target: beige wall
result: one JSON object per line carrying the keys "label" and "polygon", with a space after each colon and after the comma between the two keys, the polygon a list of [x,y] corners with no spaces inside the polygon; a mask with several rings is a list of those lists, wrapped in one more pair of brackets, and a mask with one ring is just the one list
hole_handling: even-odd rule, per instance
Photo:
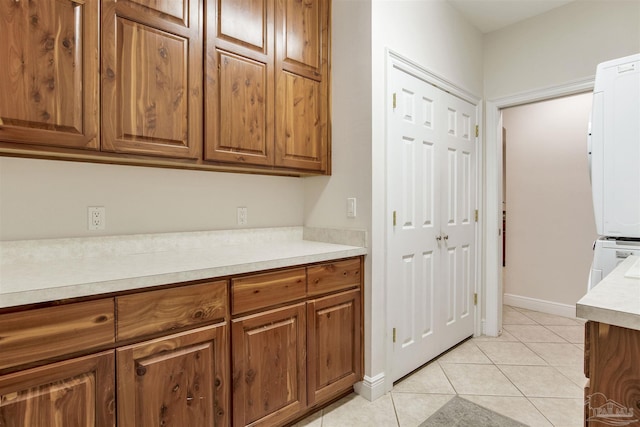
{"label": "beige wall", "polygon": [[509,295],[572,305],[585,294],[592,255],[592,244],[596,237],[586,153],[586,138],[592,95],[588,93],[564,98],[505,109],[503,113],[503,122],[506,129],[506,266],[504,270],[504,292]]}
{"label": "beige wall", "polygon": [[[306,226],[369,229],[371,220],[371,26],[371,6],[369,1],[332,0],[332,79],[331,83],[332,107],[332,176],[304,178],[305,201],[304,208],[304,221]],[[357,199],[357,218],[346,218],[347,200],[350,196]]]}
{"label": "beige wall", "polygon": [[577,0],[541,15],[485,35],[484,42],[484,91],[485,99],[491,100],[519,93],[566,84],[574,81],[593,77],[597,64],[604,61],[640,52],[640,0]]}
{"label": "beige wall", "polygon": [[[236,207],[244,206],[248,207],[248,228],[302,225],[304,192],[302,179],[296,178],[154,168],[0,157],[0,240],[33,239],[204,230],[236,228]],[[98,232],[87,230],[87,206],[104,206],[106,210],[106,230]]]}

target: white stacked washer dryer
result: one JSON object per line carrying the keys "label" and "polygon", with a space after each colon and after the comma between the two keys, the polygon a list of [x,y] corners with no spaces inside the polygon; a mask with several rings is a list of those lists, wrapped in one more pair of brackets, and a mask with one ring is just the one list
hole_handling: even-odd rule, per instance
{"label": "white stacked washer dryer", "polygon": [[589,127],[588,150],[595,218],[597,233],[601,236],[594,244],[594,256],[588,288],[595,286],[623,260],[630,255],[640,255],[640,53],[602,63],[597,66],[594,90],[593,105]]}

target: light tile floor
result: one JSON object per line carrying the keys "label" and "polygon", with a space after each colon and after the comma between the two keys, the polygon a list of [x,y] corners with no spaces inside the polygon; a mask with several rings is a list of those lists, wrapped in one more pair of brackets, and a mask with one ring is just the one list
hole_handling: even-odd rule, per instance
{"label": "light tile floor", "polygon": [[583,426],[583,390],[586,380],[583,373],[583,357],[584,321],[507,306],[503,307],[503,334],[499,337],[480,337],[470,339],[441,356],[396,384],[391,392],[373,402],[352,394],[299,422],[295,427],[410,427],[417,426],[435,412],[457,394],[471,401],[531,426],[578,427]]}

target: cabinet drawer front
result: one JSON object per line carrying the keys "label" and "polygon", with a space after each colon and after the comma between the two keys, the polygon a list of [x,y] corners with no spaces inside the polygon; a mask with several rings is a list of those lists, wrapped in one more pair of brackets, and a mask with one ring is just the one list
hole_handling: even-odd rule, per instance
{"label": "cabinet drawer front", "polygon": [[232,314],[238,314],[287,302],[306,297],[306,273],[305,268],[298,268],[278,272],[259,274],[232,280]]}
{"label": "cabinet drawer front", "polygon": [[0,336],[2,343],[0,347],[0,369],[16,366],[53,358],[77,352],[82,352],[108,345],[114,342],[114,313],[113,298],[94,301],[58,306],[0,315]]}
{"label": "cabinet drawer front", "polygon": [[227,312],[227,282],[223,280],[200,284],[134,294],[116,298],[116,306],[118,315],[117,324],[117,340],[124,340],[188,327],[201,325],[223,319]]}
{"label": "cabinet drawer front", "polygon": [[361,271],[360,258],[346,260],[309,267],[307,271],[308,277],[308,295],[316,295],[342,289],[359,286],[361,282]]}

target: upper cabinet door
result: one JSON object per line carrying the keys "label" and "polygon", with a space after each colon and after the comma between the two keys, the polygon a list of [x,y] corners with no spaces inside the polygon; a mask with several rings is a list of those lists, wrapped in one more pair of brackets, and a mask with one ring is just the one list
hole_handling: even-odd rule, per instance
{"label": "upper cabinet door", "polygon": [[98,129],[98,68],[99,64],[98,45],[98,0],[75,1],[63,0],[37,1],[4,1],[0,3],[0,88],[0,141],[95,150],[99,148]]}
{"label": "upper cabinet door", "polygon": [[325,0],[276,0],[278,4],[277,16],[278,54],[279,66],[283,69],[317,80],[321,80],[323,74],[323,62],[326,63],[326,50],[328,46],[328,39],[322,39],[328,35],[328,26],[329,2]]}
{"label": "upper cabinet door", "polygon": [[203,12],[202,0],[103,0],[102,8],[102,149],[106,151],[196,159],[200,157],[202,149],[202,53]]}
{"label": "upper cabinet door", "polygon": [[329,27],[330,7],[329,0],[276,0],[276,122],[276,150],[275,165],[280,166],[329,173],[329,71]]}
{"label": "upper cabinet door", "polygon": [[205,115],[205,160],[227,162],[239,165],[273,165],[274,64],[273,33],[273,0],[216,0],[215,5],[207,4]]}

